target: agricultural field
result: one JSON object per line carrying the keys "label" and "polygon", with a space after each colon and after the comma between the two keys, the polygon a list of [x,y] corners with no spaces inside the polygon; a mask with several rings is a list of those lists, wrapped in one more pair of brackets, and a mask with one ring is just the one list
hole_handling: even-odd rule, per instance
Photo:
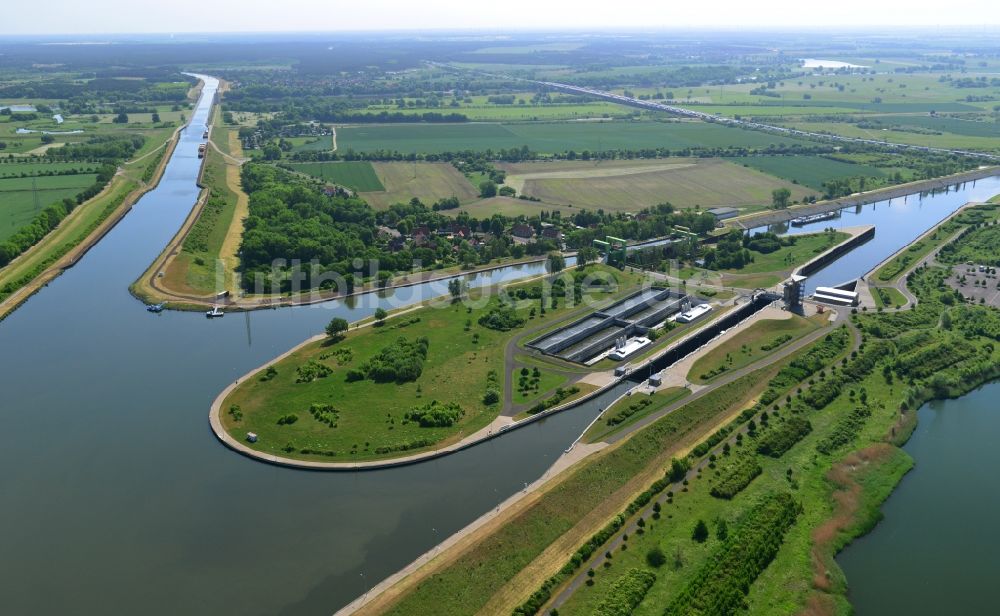
{"label": "agricultural field", "polygon": [[[24,225],[29,223],[44,208],[65,198],[74,198],[82,191],[95,183],[97,175],[83,173],[74,175],[67,175],[15,178],[0,178],[0,242],[9,237]],[[0,171],[9,170],[20,165],[5,165],[0,167]]]}
{"label": "agricultural field", "polygon": [[500,166],[508,172],[506,183],[525,195],[537,198],[544,202],[611,211],[637,211],[645,207],[667,202],[678,208],[733,206],[753,211],[770,205],[772,190],[784,187],[791,191],[793,200],[801,200],[815,193],[805,188],[760,172],[718,159],[672,159],[628,161],[577,161],[507,164]]}
{"label": "agricultural field", "polygon": [[429,206],[441,198],[456,197],[462,202],[474,201],[478,196],[478,190],[465,176],[449,163],[437,163],[379,162],[371,164],[377,180],[382,186],[383,190],[364,191],[359,194],[374,208],[383,209],[394,203],[405,203],[415,196]]}
{"label": "agricultural field", "polygon": [[734,162],[754,168],[771,175],[820,191],[824,190],[823,183],[835,179],[860,176],[883,177],[887,174],[881,169],[867,165],[850,163],[820,156],[802,155],[792,156],[754,156],[729,159]]}
{"label": "agricultural field", "polygon": [[361,162],[339,162],[303,163],[290,165],[293,170],[313,176],[329,182],[344,186],[358,192],[384,191],[385,189],[375,172],[371,163],[363,161]]}
{"label": "agricultural field", "polygon": [[703,147],[766,147],[772,144],[808,143],[801,140],[741,129],[694,121],[658,122],[582,121],[578,122],[493,123],[386,125],[346,126],[338,128],[338,151],[372,152],[378,150],[398,151],[404,153],[433,153],[526,147],[539,153],[556,153],[572,150],[577,152],[619,149],[666,148],[673,150]]}
{"label": "agricultural field", "polygon": [[573,211],[572,207],[515,198],[500,196],[475,200],[463,205],[456,209],[447,210],[443,213],[457,215],[463,211],[473,218],[482,219],[490,218],[494,214],[500,214],[512,218],[520,216],[532,217],[537,216],[542,212],[548,212],[559,211],[564,213]]}

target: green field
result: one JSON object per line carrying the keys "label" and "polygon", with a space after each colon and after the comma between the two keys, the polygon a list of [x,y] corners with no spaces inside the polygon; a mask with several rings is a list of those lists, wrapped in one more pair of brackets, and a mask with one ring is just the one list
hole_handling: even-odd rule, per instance
{"label": "green field", "polygon": [[0,161],[0,178],[19,177],[23,175],[40,175],[52,172],[61,172],[75,170],[86,172],[96,170],[97,165],[92,163],[70,162],[23,162],[19,159],[14,159],[14,161]]}
{"label": "green field", "polygon": [[729,269],[723,271],[733,274],[758,274],[776,272],[783,272],[802,265],[818,255],[849,238],[849,234],[837,231],[832,233],[828,232],[815,233],[793,236],[796,240],[794,244],[783,247],[771,253],[763,253],[753,250],[749,251],[753,258],[753,262],[740,269]]}
{"label": "green field", "polygon": [[759,132],[699,122],[613,122],[570,122],[507,124],[485,123],[344,126],[338,129],[338,150],[366,152],[378,150],[398,151],[404,153],[437,153],[453,151],[527,147],[536,152],[550,153],[574,150],[578,152],[614,149],[667,148],[674,150],[696,147],[765,147],[771,144],[807,143],[800,140],[775,136]]}
{"label": "green field", "polygon": [[[627,445],[608,450],[590,457],[522,513],[437,573],[430,582],[418,585],[392,605],[385,613],[394,615],[427,614],[453,615],[478,613],[490,598],[555,540],[585,519],[591,524],[603,525],[602,517],[611,518],[621,509],[617,503],[607,506],[607,496],[612,495],[620,502],[662,475],[662,469],[672,455],[700,429],[704,429],[729,409],[745,400],[762,376],[757,374],[739,380],[705,396],[660,419],[630,439]],[[557,557],[555,568],[561,567],[567,558]],[[530,580],[536,587],[544,580]],[[529,592],[534,588],[521,588],[521,592]]]}
{"label": "green field", "polygon": [[384,209],[394,203],[408,203],[414,196],[429,206],[441,198],[457,197],[463,203],[475,200],[478,196],[478,191],[468,179],[450,163],[406,162],[379,162],[370,164],[382,189],[362,192],[361,196],[376,209]]}
{"label": "green field", "polygon": [[525,195],[537,198],[543,202],[609,211],[635,211],[667,201],[678,208],[733,206],[751,210],[763,208],[770,203],[772,190],[783,187],[790,190],[793,200],[801,200],[814,192],[760,172],[727,162],[723,159],[672,158],[629,161],[559,161],[500,165],[508,172],[506,183]]}
{"label": "green field", "polygon": [[721,376],[760,360],[778,351],[784,346],[818,327],[817,319],[807,319],[793,314],[791,318],[778,320],[774,319],[761,320],[732,336],[700,357],[692,366],[687,377],[690,382],[703,384]]}
{"label": "green field", "polygon": [[[335,461],[355,461],[398,457],[441,446],[478,431],[496,417],[503,403],[487,404],[483,401],[492,374],[495,388],[502,392],[505,377],[504,345],[521,330],[520,326],[505,332],[481,325],[478,320],[498,307],[500,299],[494,296],[483,306],[468,308],[462,303],[442,303],[388,319],[383,325],[352,330],[343,341],[310,343],[274,365],[277,373],[266,379],[266,369],[245,381],[222,403],[222,423],[234,438],[242,440],[248,430],[258,433],[259,441],[252,446],[259,451],[300,459]],[[370,378],[351,380],[348,375],[402,337],[413,342],[420,337],[427,337],[427,356],[418,378],[401,382],[379,382]],[[446,425],[426,426],[412,418],[413,411],[434,402],[460,405],[462,414]],[[523,327],[553,322],[575,309],[565,303],[543,315],[532,316],[536,304],[517,306],[517,314],[524,319]],[[310,412],[311,404],[333,404],[337,418],[331,425],[316,419]],[[609,273],[625,287],[635,288],[636,277],[600,266],[593,267]],[[311,367],[324,366],[332,372],[327,376],[303,382],[303,371]],[[294,423],[277,423],[280,418],[295,416]],[[241,409],[239,416],[229,411],[235,404]],[[514,404],[526,401],[516,394]]]}
{"label": "green field", "polygon": [[[24,225],[32,221],[37,214],[46,207],[65,198],[73,198],[96,181],[96,174],[79,174],[75,175],[0,179],[0,242],[12,235]],[[19,165],[5,165],[0,168],[8,167],[12,168]]]}
{"label": "green field", "polygon": [[592,443],[606,439],[633,425],[643,418],[668,406],[684,398],[692,393],[689,389],[680,387],[669,387],[657,391],[650,396],[629,396],[622,399],[604,411],[601,417],[583,436],[583,442]]}
{"label": "green field", "polygon": [[314,137],[295,137],[287,139],[293,144],[292,152],[310,151],[325,151],[333,149],[333,140],[332,135],[325,135]]}
{"label": "green field", "polygon": [[898,307],[906,304],[906,299],[899,290],[894,287],[882,287],[872,286],[871,291],[877,307]]}
{"label": "green field", "polygon": [[381,191],[386,190],[369,162],[324,162],[293,164],[292,168],[296,171],[302,172],[327,181],[347,187],[358,192]]}
{"label": "green field", "polygon": [[862,176],[871,177],[883,177],[887,175],[880,169],[866,165],[849,163],[820,156],[802,155],[792,156],[758,156],[734,158],[733,161],[759,170],[768,174],[804,185],[819,191],[824,190],[823,183],[838,178]]}

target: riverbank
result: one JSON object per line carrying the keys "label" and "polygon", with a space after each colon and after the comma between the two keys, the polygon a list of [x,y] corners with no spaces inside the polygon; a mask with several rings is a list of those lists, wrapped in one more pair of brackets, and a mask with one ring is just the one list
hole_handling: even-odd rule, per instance
{"label": "riverbank", "polygon": [[[872,359],[857,359],[864,372],[850,365],[845,369],[867,394],[864,406],[870,410],[871,419],[845,425],[845,418],[857,404],[854,387],[848,397],[845,386],[830,406],[830,401],[819,403],[821,411],[809,411],[814,433],[793,449],[795,457],[783,461],[764,474],[771,479],[756,481],[752,493],[759,494],[765,485],[785,485],[784,467],[798,469],[794,478],[800,497],[810,501],[805,520],[793,528],[777,562],[763,572],[749,594],[750,613],[773,613],[780,606],[780,613],[795,613],[804,608],[818,614],[839,613],[845,609],[846,583],[836,566],[830,567],[834,553],[853,538],[871,529],[878,520],[877,507],[911,466],[905,454],[893,453],[893,444],[902,444],[912,424],[913,409],[930,397],[940,397],[941,391],[920,385],[902,392],[893,386],[892,375],[886,377],[873,366],[892,354],[884,349],[894,349],[896,335],[912,338],[925,326],[911,324],[899,330],[886,330],[891,321],[910,317],[911,310],[901,313],[855,315],[851,318],[873,339],[868,352]],[[1000,363],[992,360],[992,369],[965,375],[978,360],[975,354],[952,359],[949,354],[969,343],[937,328],[939,304],[934,295],[927,295],[934,283],[926,272],[917,278],[918,294],[928,297],[918,316],[932,328],[917,342],[911,342],[893,363],[901,383],[911,374],[906,366],[913,365],[915,370],[927,369],[927,360],[911,358],[922,352],[947,366],[931,373],[945,375],[948,396],[959,395],[996,377]],[[416,578],[393,589],[391,584],[376,587],[342,614],[364,607],[359,613],[398,613],[401,598],[412,593],[429,594],[421,580],[440,579],[444,570],[469,557],[456,553],[450,557],[432,559],[427,572],[411,569]],[[592,599],[574,599],[566,613],[588,612],[607,589],[613,579],[636,559],[616,552],[615,565],[610,571],[597,574],[595,590],[579,585],[572,596],[585,592]],[[643,535],[630,541],[629,555],[642,556],[646,540]],[[726,511],[717,500],[701,498],[707,516],[718,515],[709,511]],[[509,597],[495,605],[495,596],[489,604],[507,611],[518,603]],[[977,342],[978,353],[996,357],[992,345]],[[554,570],[570,556],[563,550],[560,558],[548,559]],[[813,468],[806,460],[817,455],[813,449],[819,450],[823,464]],[[535,585],[546,573],[535,568],[532,579]],[[525,524],[520,512],[509,524]],[[673,509],[674,525],[687,523],[677,518],[679,510]],[[522,587],[518,596],[523,599],[530,588]],[[658,605],[664,604],[663,591],[659,591]],[[601,526],[587,528],[592,535]],[[795,598],[792,602],[788,593],[792,587]],[[590,567],[597,569],[601,556]],[[653,526],[647,520],[647,535]],[[879,444],[875,449],[867,445],[872,442]],[[606,549],[598,545],[596,553]],[[475,527],[469,533],[480,533]],[[953,381],[961,373],[961,381]],[[384,598],[376,598],[386,590]]]}
{"label": "riverbank", "polygon": [[[175,130],[170,138],[158,148],[161,153],[149,181],[145,183],[141,178],[144,168],[136,167],[134,171],[121,168],[101,193],[79,206],[50,233],[24,253],[19,256],[0,272],[0,286],[17,285],[16,289],[0,302],[0,320],[3,319],[64,271],[72,266],[118,224],[140,198],[157,187],[179,141],[180,134],[189,124],[185,124]],[[143,159],[153,154],[155,150],[142,156]],[[99,205],[108,202],[102,210]]]}
{"label": "riverbank", "polygon": [[923,192],[946,189],[957,184],[1000,175],[1000,165],[932,179],[916,181],[831,200],[796,206],[785,209],[756,213],[727,220],[724,224],[747,230],[777,224],[786,223],[794,218],[837,211],[843,209],[902,197]]}

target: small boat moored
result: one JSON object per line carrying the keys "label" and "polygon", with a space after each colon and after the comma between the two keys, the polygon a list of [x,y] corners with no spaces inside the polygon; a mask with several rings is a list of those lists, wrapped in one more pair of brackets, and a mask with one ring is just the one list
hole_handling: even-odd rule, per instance
{"label": "small boat moored", "polygon": [[167,302],[163,302],[159,304],[152,304],[146,305],[146,311],[153,313],[158,313],[162,312]]}
{"label": "small boat moored", "polygon": [[206,312],[206,318],[213,318],[225,316],[223,310],[218,306],[214,306],[211,310]]}

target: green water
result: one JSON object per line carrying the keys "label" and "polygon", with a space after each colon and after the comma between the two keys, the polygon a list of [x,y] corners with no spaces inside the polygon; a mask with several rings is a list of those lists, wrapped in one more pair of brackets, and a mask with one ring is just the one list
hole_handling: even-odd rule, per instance
{"label": "green water", "polygon": [[1000,573],[1000,558],[995,551],[1000,544],[1000,494],[997,473],[1000,468],[1000,403],[1000,383],[993,383],[956,400],[929,403],[918,411],[919,425],[905,448],[917,463],[882,507],[885,519],[869,534],[853,543],[837,559],[848,578],[849,598],[858,615],[904,614],[909,615],[997,614],[1000,610],[995,593]]}

